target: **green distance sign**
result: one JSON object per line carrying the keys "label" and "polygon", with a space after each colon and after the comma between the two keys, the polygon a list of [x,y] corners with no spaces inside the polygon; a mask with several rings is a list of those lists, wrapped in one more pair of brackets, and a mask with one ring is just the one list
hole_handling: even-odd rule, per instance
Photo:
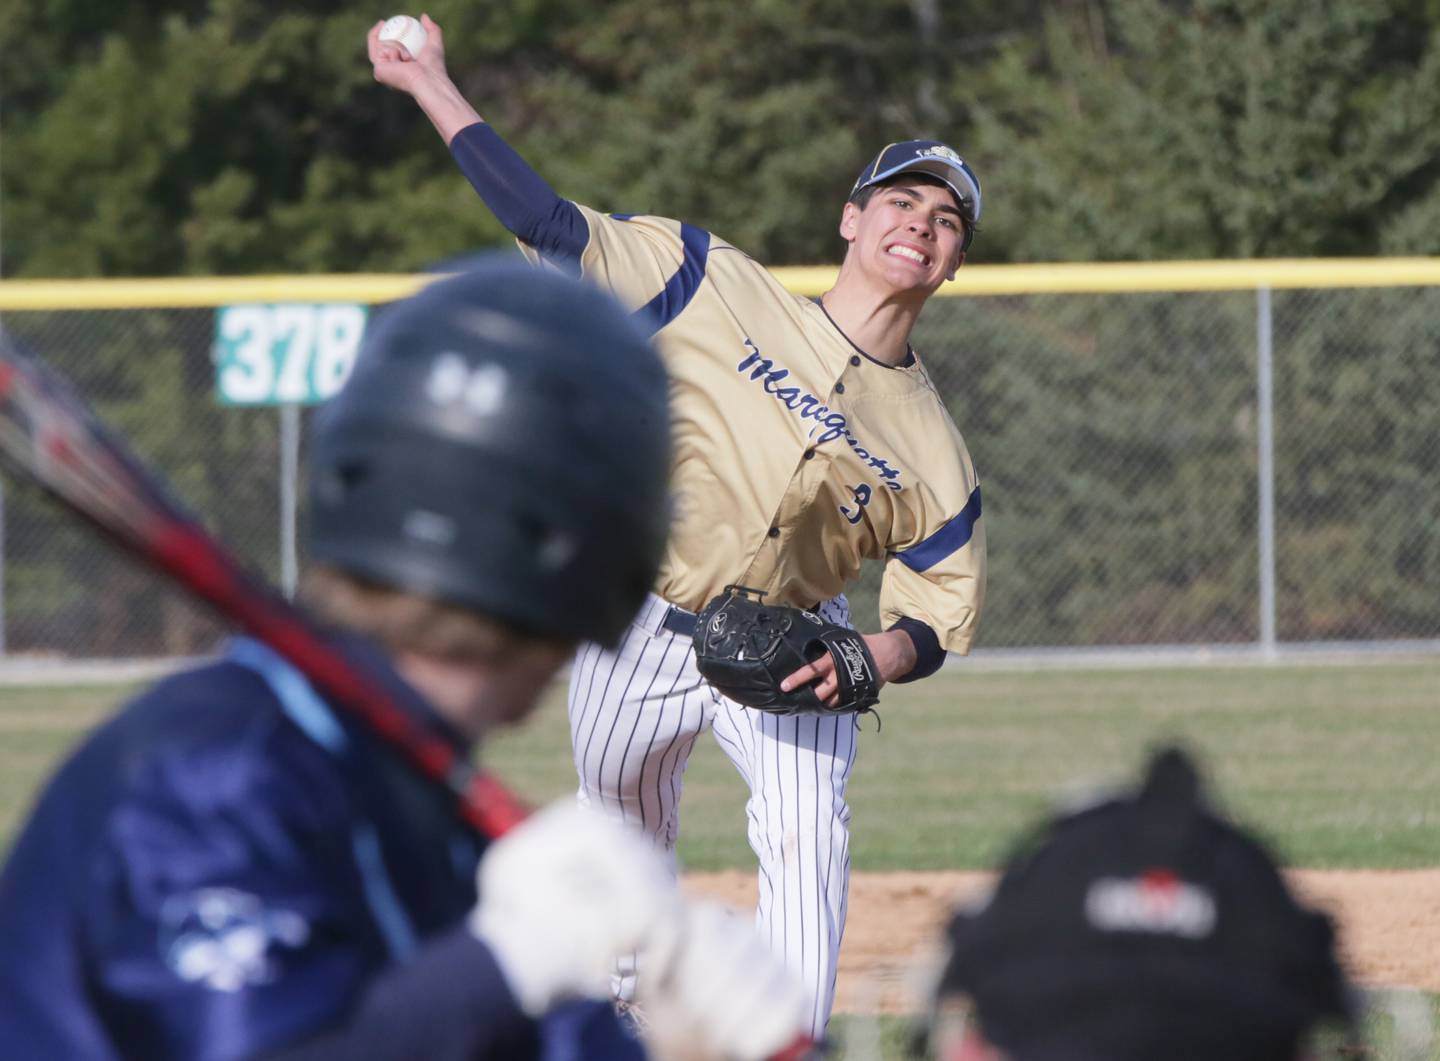
{"label": "green distance sign", "polygon": [[217,309],[214,352],[218,398],[222,404],[239,406],[309,404],[321,403],[340,389],[352,369],[367,322],[367,307],[349,304],[272,304],[227,306]]}

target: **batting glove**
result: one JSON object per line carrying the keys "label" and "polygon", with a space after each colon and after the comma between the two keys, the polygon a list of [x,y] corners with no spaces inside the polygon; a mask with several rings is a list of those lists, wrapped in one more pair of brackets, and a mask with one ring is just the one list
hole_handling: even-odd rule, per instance
{"label": "batting glove", "polygon": [[488,849],[478,871],[479,901],[469,920],[471,931],[489,946],[524,1012],[537,1017],[563,997],[605,997],[616,956],[640,947],[656,923],[676,916],[681,897],[662,857],[633,832],[595,813],[565,802],[556,804],[531,818]]}

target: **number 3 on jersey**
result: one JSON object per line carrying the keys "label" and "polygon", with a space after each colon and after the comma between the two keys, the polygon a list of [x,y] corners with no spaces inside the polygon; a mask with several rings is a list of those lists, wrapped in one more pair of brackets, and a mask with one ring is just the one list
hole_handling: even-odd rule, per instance
{"label": "number 3 on jersey", "polygon": [[853,510],[847,505],[838,506],[840,512],[851,525],[858,524],[863,516],[863,510],[868,504],[872,496],[872,488],[867,484],[863,483],[849,489],[856,506]]}

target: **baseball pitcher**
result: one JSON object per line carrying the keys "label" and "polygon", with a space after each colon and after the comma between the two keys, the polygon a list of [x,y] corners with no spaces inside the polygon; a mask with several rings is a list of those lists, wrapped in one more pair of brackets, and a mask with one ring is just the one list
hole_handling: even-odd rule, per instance
{"label": "baseball pitcher", "polygon": [[[965,445],[908,337],[925,302],[962,264],[982,213],[980,181],[956,152],[934,140],[891,143],[863,168],[838,220],[847,251],[835,286],[817,301],[793,296],[755,260],[709,231],[661,216],[604,213],[559,197],[468,104],[446,73],[443,33],[426,17],[427,43],[418,58],[372,29],[368,48],[377,81],[410,94],[431,120],[479,195],[532,259],[593,280],[615,292],[656,340],[671,378],[673,525],[665,557],[651,594],[617,647],[583,646],[573,665],[568,703],[581,801],[634,824],[672,851],[677,837],[682,775],[695,739],[710,730],[750,787],[748,839],[760,863],[758,931],[810,988],[812,1029],[822,1035],[830,1012],[847,898],[849,861],[846,786],[856,752],[857,716],[889,681],[914,681],[937,671],[947,653],[969,651],[984,598],[985,559],[980,486]],[[863,636],[850,629],[844,590],[868,559],[886,564],[880,603],[884,633]]]}

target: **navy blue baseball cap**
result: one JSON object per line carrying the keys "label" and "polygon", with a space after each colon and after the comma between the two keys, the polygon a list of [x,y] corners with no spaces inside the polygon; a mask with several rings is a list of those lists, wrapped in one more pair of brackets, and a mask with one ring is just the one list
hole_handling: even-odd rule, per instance
{"label": "navy blue baseball cap", "polygon": [[939,141],[920,139],[889,144],[862,170],[851,191],[851,197],[861,190],[905,172],[920,172],[937,178],[946,184],[956,196],[966,221],[965,248],[969,245],[981,216],[981,185],[975,173],[956,151]]}

